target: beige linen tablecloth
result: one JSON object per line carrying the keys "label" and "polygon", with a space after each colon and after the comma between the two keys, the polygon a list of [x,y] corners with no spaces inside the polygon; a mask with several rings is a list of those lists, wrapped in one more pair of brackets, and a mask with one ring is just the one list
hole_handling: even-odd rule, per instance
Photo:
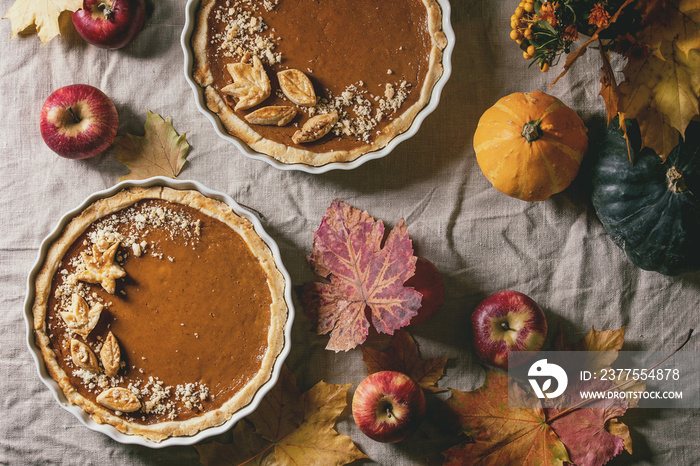
{"label": "beige linen tablecloth", "polygon": [[[262,213],[264,226],[278,244],[295,286],[312,279],[306,256],[312,247],[312,234],[333,199],[339,198],[392,225],[404,217],[417,253],[432,260],[444,274],[447,290],[445,306],[433,320],[411,331],[424,357],[451,356],[440,386],[470,391],[481,385],[485,373],[470,349],[469,316],[475,305],[486,296],[501,289],[515,289],[530,295],[544,308],[550,324],[550,340],[559,325],[573,339],[581,338],[591,329],[614,329],[627,325],[627,349],[671,351],[699,321],[700,273],[673,278],[635,268],[604,232],[589,203],[584,180],[578,179],[571,188],[545,202],[526,203],[504,196],[491,187],[477,167],[471,141],[480,114],[500,97],[515,91],[546,90],[560,68],[544,74],[529,66],[508,36],[514,1],[453,1],[452,23],[458,37],[452,60],[454,68],[437,110],[427,118],[417,135],[383,159],[367,163],[352,171],[335,171],[321,175],[281,171],[262,162],[250,160],[216,135],[210,123],[196,108],[193,95],[183,76],[183,54],[178,41],[185,21],[184,0],[151,1],[145,27],[134,43],[118,52],[88,46],[70,29],[43,47],[36,36],[10,38],[10,21],[0,19],[0,284],[0,464],[196,464],[199,456],[192,446],[159,450],[123,445],[86,428],[59,406],[41,381],[25,343],[26,327],[22,317],[27,276],[37,256],[39,245],[65,212],[79,205],[90,193],[112,186],[126,171],[110,151],[91,160],[75,161],[59,158],[43,143],[38,126],[40,106],[53,89],[73,83],[86,83],[101,88],[115,101],[120,117],[120,133],[141,134],[147,110],[171,117],[176,130],[186,133],[193,149],[180,178],[197,180]],[[610,464],[700,464],[700,412],[696,410],[631,410],[624,417],[634,442],[634,455],[624,452]],[[327,338],[315,335],[298,305],[289,364],[304,391],[319,381],[356,384],[365,376],[360,349],[338,354],[324,350]],[[439,464],[440,453],[456,442],[435,423],[427,423],[407,442],[389,446],[373,442],[360,433],[347,412],[336,426],[378,464]],[[595,139],[602,126],[604,105],[598,94],[598,54],[588,53],[562,81],[548,91],[578,111]],[[6,13],[13,1],[0,0],[0,13]],[[700,350],[697,337],[687,348]]]}

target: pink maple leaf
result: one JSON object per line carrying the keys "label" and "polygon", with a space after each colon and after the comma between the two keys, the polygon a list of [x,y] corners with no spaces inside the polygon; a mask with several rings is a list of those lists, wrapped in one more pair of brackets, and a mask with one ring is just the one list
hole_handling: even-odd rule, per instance
{"label": "pink maple leaf", "polygon": [[367,213],[336,199],[328,209],[314,235],[313,250],[308,259],[315,273],[326,280],[307,283],[302,291],[302,299],[306,313],[314,325],[318,334],[331,334],[326,348],[337,352],[351,349],[364,342],[369,332],[368,312],[376,330],[381,333],[393,334],[395,330],[407,325],[420,307],[422,295],[413,288],[403,285],[415,272],[416,259],[403,219],[392,229],[383,244],[384,226],[381,220],[376,221]]}
{"label": "pink maple leaf", "polygon": [[[564,413],[569,410],[551,408],[545,410],[548,419],[552,419],[549,423],[552,428],[569,452],[572,462],[578,466],[600,466],[605,464],[611,459],[621,453],[625,447],[624,439],[608,431],[610,422],[624,414],[628,406],[627,402],[619,398],[614,398],[593,403],[581,408]],[[599,383],[587,386],[589,390],[602,391],[609,389],[613,384],[598,381]],[[582,401],[580,397],[574,396],[570,402],[576,404]]]}

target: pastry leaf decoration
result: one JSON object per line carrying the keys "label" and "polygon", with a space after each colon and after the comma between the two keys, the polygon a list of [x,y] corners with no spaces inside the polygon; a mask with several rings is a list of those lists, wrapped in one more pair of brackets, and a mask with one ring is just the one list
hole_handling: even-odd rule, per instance
{"label": "pastry leaf decoration", "polygon": [[3,17],[10,20],[12,33],[11,38],[19,34],[32,32],[36,32],[39,38],[44,45],[60,33],[60,25],[59,18],[63,12],[74,12],[83,7],[83,0],[16,0]]}
{"label": "pastry leaf decoration", "polygon": [[[452,390],[448,404],[456,418],[460,430],[473,440],[453,447],[443,453],[448,465],[503,464],[546,464],[561,465],[571,463],[581,466],[603,465],[626,449],[631,454],[632,444],[628,428],[619,419],[626,411],[629,405],[622,398],[604,407],[590,407],[585,403],[572,400],[572,408],[562,409],[544,408],[538,398],[526,392],[516,384],[511,389],[511,396],[519,397],[519,404],[528,408],[508,408],[508,377],[505,373],[489,370],[482,388],[469,392]],[[624,342],[625,327],[611,331],[597,331],[593,328],[581,342],[572,345],[560,332],[554,343],[554,350],[599,352],[608,351],[612,353],[608,359],[591,359],[591,368],[609,367]],[[610,390],[616,386],[615,382],[599,382],[600,386],[591,389]],[[636,384],[634,389],[643,391],[643,386]]]}
{"label": "pastry leaf decoration", "polygon": [[101,303],[96,303],[91,308],[83,297],[76,293],[73,293],[71,307],[69,311],[60,311],[61,316],[69,330],[86,338],[96,325],[104,307]]}
{"label": "pastry leaf decoration", "polygon": [[114,147],[116,159],[127,167],[131,171],[126,175],[121,177],[119,181],[130,179],[144,179],[154,176],[164,176],[176,179],[186,162],[190,147],[184,134],[180,135],[176,132],[169,117],[165,120],[159,115],[149,110],[144,126],[145,136],[135,136],[130,134],[119,135],[115,138]]}
{"label": "pastry leaf decoration", "polygon": [[249,57],[247,55],[242,62],[229,64],[227,65],[227,69],[233,80],[233,83],[222,88],[221,91],[234,97],[237,101],[234,109],[237,111],[251,108],[259,104],[269,97],[271,90],[270,82],[262,63],[257,56],[252,56],[252,63],[247,62]]}
{"label": "pastry leaf decoration", "polygon": [[297,387],[293,374],[285,367],[277,384],[266,396],[264,401],[252,415],[237,424],[233,431],[233,444],[214,442],[195,446],[200,456],[200,462],[205,465],[227,465],[260,464],[292,465],[307,464],[342,465],[367,457],[357,448],[349,437],[338,433],[334,428],[335,424],[347,405],[347,394],[350,384],[345,385],[329,384],[321,381],[302,394]]}
{"label": "pastry leaf decoration", "polygon": [[93,245],[91,257],[83,252],[81,254],[85,266],[84,270],[76,274],[76,280],[92,283],[100,284],[104,290],[113,295],[116,290],[116,279],[124,277],[127,273],[115,261],[115,256],[120,243],[116,242],[110,246],[107,250],[102,251],[95,245]]}
{"label": "pastry leaf decoration", "polygon": [[115,377],[120,369],[121,357],[121,353],[119,344],[114,334],[110,331],[104,341],[101,349],[100,350],[100,359],[105,370],[105,374],[109,377]]}
{"label": "pastry leaf decoration", "polygon": [[396,330],[409,324],[412,317],[416,315],[421,302],[422,295],[411,287],[405,287],[404,283],[415,273],[416,259],[404,220],[400,220],[384,240],[384,222],[375,220],[365,211],[361,211],[337,199],[331,204],[314,235],[313,250],[308,259],[313,270],[322,280],[307,283],[302,290],[302,300],[306,314],[319,335],[331,333],[326,349],[337,351],[349,350],[364,342],[368,334],[371,323],[378,332],[392,335]]}
{"label": "pastry leaf decoration", "polygon": [[423,389],[433,393],[445,390],[437,387],[437,383],[443,376],[448,357],[439,357],[423,359],[419,355],[418,346],[412,336],[405,329],[400,329],[393,335],[389,348],[383,351],[363,346],[362,350],[363,360],[369,374],[382,371],[396,371],[406,374],[419,384]]}

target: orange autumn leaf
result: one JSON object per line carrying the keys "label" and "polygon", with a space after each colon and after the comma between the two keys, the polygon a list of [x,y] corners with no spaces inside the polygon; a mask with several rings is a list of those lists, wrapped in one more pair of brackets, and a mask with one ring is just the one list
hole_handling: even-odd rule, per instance
{"label": "orange autumn leaf", "polygon": [[602,67],[601,84],[601,89],[599,94],[603,99],[605,104],[607,116],[607,125],[617,116],[620,106],[619,102],[620,98],[620,93],[618,85],[615,78],[608,53],[601,48],[599,48],[600,55],[603,63]]}
{"label": "orange autumn leaf", "polygon": [[400,372],[406,374],[419,384],[423,389],[434,393],[446,390],[437,387],[437,381],[444,376],[444,369],[449,357],[439,357],[423,359],[419,356],[417,343],[406,330],[399,330],[394,334],[389,347],[384,351],[380,351],[367,347],[362,347],[363,360],[369,374],[386,370]]}
{"label": "orange autumn leaf", "polygon": [[221,465],[262,464],[290,465],[309,464],[342,465],[367,457],[357,448],[349,437],[338,433],[333,426],[347,406],[347,392],[351,384],[341,385],[320,382],[303,394],[299,392],[293,374],[285,367],[278,382],[262,401],[258,409],[244,421],[238,423],[234,431],[234,441],[231,445],[215,442],[195,446],[200,454],[200,462],[205,465]]}
{"label": "orange autumn leaf", "polygon": [[[483,387],[471,392],[453,391],[448,403],[457,419],[461,429],[471,440],[443,452],[448,464],[480,465],[503,464],[556,464],[573,463],[579,466],[591,466],[604,464],[624,450],[632,453],[632,442],[627,426],[617,419],[625,413],[628,405],[620,400],[605,408],[593,407],[582,401],[567,409],[543,408],[539,399],[523,390],[513,381],[510,389],[517,405],[529,408],[509,408],[508,376],[502,372],[488,371]],[[609,366],[615,359],[624,342],[625,327],[616,330],[600,331],[592,329],[580,342],[571,343],[560,330],[554,341],[553,351],[591,351],[590,367],[604,368]],[[619,380],[612,384],[599,382],[601,390],[614,389],[613,385],[625,381]],[[634,389],[644,389],[637,384]],[[597,445],[594,450],[589,445]]]}
{"label": "orange autumn leaf", "polygon": [[[453,447],[443,453],[446,465],[485,465],[532,464],[561,465],[570,461],[566,448],[546,421],[545,414],[539,400],[535,398],[528,405],[532,408],[508,408],[508,378],[506,374],[494,371],[488,371],[483,386],[472,392],[452,391],[452,396],[448,400],[449,405],[457,416],[461,429],[473,441],[463,443]],[[515,393],[523,397],[527,396],[523,390],[515,386]]]}

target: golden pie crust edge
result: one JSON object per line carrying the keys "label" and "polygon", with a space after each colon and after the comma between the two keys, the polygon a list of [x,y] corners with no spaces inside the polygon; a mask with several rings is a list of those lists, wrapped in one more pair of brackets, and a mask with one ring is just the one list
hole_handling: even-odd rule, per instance
{"label": "golden pie crust edge", "polygon": [[[59,385],[69,402],[82,408],[98,423],[111,425],[124,434],[139,436],[158,443],[169,437],[191,436],[202,430],[223,424],[235,413],[250,403],[256,393],[271,377],[275,363],[285,344],[284,330],[288,316],[288,308],[284,297],[285,279],[277,267],[272,252],[258,235],[249,221],[236,215],[227,204],[207,197],[197,191],[174,189],[162,186],[146,188],[136,187],[123,190],[111,197],[96,201],[69,222],[60,235],[50,246],[43,264],[35,280],[35,296],[33,308],[35,340],[41,351],[48,372]],[[70,245],[95,221],[145,199],[158,199],[186,205],[194,208],[209,216],[225,223],[242,237],[258,260],[268,279],[268,284],[271,294],[271,320],[268,335],[268,348],[263,358],[261,369],[245,387],[216,410],[209,411],[199,416],[182,421],[167,421],[150,425],[145,425],[129,422],[117,416],[111,411],[82,396],[71,384],[67,375],[58,363],[56,355],[51,348],[46,326],[47,307],[53,278]]]}
{"label": "golden pie crust edge", "polygon": [[216,114],[227,131],[234,136],[240,139],[255,151],[268,155],[285,164],[299,163],[314,166],[320,166],[335,162],[350,162],[362,155],[383,148],[395,137],[409,129],[418,113],[429,103],[435,85],[442,75],[444,70],[442,65],[443,51],[447,45],[447,39],[442,29],[442,9],[436,0],[422,0],[427,12],[428,28],[431,39],[431,48],[428,68],[418,101],[408,108],[381,131],[372,143],[364,144],[350,150],[339,150],[324,152],[315,152],[290,146],[264,138],[236,115],[212,86],[214,81],[207,58],[206,48],[208,31],[208,17],[217,0],[203,0],[197,12],[195,27],[191,42],[194,58],[193,78],[203,89],[207,107]]}

